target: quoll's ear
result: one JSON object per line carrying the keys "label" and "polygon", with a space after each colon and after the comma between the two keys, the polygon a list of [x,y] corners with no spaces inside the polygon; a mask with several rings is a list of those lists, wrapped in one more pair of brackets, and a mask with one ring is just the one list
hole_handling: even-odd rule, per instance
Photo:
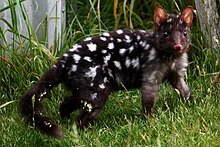
{"label": "quoll's ear", "polygon": [[154,13],[154,24],[155,30],[159,30],[158,29],[161,23],[167,20],[169,14],[167,13],[165,9],[164,9],[160,6],[159,6],[155,8]]}
{"label": "quoll's ear", "polygon": [[188,27],[190,27],[192,23],[193,17],[193,7],[191,6],[187,6],[189,7],[185,8],[181,14],[181,16],[180,16],[183,21],[185,22]]}

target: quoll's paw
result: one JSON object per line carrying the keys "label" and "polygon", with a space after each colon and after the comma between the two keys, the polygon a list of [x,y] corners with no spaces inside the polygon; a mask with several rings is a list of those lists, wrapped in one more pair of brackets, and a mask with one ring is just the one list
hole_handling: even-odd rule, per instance
{"label": "quoll's paw", "polygon": [[80,118],[79,116],[76,121],[77,128],[81,129],[79,130],[90,129],[88,130],[92,129],[92,122],[89,122],[85,120]]}

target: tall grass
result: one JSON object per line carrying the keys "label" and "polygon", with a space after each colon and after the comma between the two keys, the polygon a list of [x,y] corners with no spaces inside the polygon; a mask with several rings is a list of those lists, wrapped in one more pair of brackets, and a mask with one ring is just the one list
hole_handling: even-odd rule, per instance
{"label": "tall grass", "polygon": [[[100,32],[112,30],[119,28],[130,27],[144,29],[152,29],[153,25],[152,19],[154,7],[159,4],[170,12],[180,9],[181,10],[189,4],[185,1],[138,1],[133,0],[129,1],[107,0],[106,1],[98,0],[67,1],[67,27],[64,31],[61,37],[64,40],[62,48],[47,49],[47,39],[39,41],[36,33],[38,28],[33,28],[29,21],[27,13],[22,1],[16,0],[7,0],[8,4],[5,8],[0,8],[0,13],[7,11],[11,12],[12,20],[7,20],[2,17],[0,21],[6,24],[9,30],[5,31],[0,27],[0,36],[1,60],[0,65],[1,69],[0,96],[0,135],[1,133],[0,145],[5,146],[75,146],[177,146],[218,146],[220,141],[220,129],[219,125],[220,121],[219,92],[220,84],[218,77],[220,69],[219,64],[219,55],[211,52],[211,49],[205,48],[203,42],[205,38],[202,34],[196,19],[192,31],[192,45],[190,53],[190,65],[188,73],[187,80],[193,91],[194,95],[194,103],[187,104],[179,99],[179,95],[166,83],[161,86],[158,95],[159,99],[156,105],[154,118],[146,117],[141,112],[140,90],[125,91],[121,91],[113,93],[104,110],[98,118],[91,130],[80,131],[76,129],[74,122],[74,113],[71,120],[61,120],[57,112],[59,103],[62,98],[67,92],[62,86],[58,86],[50,95],[51,99],[44,102],[49,110],[49,114],[61,125],[65,133],[65,139],[62,141],[58,141],[41,134],[30,127],[23,127],[24,122],[21,119],[18,114],[17,102],[20,96],[35,83],[45,71],[50,66],[56,61],[57,57],[63,53],[75,43],[80,40],[88,36],[99,34]],[[21,34],[19,30],[21,20],[25,20],[25,26],[28,31],[27,35]],[[11,33],[12,42],[8,42],[5,35],[8,31]],[[45,25],[49,19],[45,16]]]}

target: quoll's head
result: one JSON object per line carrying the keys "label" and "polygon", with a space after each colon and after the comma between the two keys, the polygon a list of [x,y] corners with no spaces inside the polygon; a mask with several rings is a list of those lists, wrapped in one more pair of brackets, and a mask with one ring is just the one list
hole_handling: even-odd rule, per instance
{"label": "quoll's head", "polygon": [[193,7],[189,6],[183,10],[181,14],[177,15],[169,14],[160,6],[155,8],[154,13],[154,27],[156,35],[157,44],[159,47],[159,49],[172,53],[182,53],[187,51],[190,45],[190,27],[192,23],[193,17]]}

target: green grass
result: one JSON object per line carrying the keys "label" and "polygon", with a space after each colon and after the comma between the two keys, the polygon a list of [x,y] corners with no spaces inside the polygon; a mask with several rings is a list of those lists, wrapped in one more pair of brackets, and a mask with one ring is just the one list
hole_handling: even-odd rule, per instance
{"label": "green grass", "polygon": [[[188,72],[187,81],[192,89],[194,98],[192,103],[187,103],[181,100],[177,92],[167,83],[162,84],[158,96],[158,100],[155,107],[155,112],[154,117],[144,116],[141,110],[141,97],[139,89],[128,91],[119,91],[112,94],[103,111],[97,119],[91,130],[80,131],[75,127],[74,119],[78,112],[73,113],[70,120],[61,120],[57,111],[61,99],[68,93],[63,86],[57,86],[48,97],[52,98],[44,101],[48,111],[48,115],[52,116],[61,126],[64,132],[65,136],[64,140],[59,141],[42,134],[29,126],[25,126],[24,122],[18,114],[18,100],[22,94],[28,90],[40,77],[56,60],[57,56],[60,55],[76,42],[84,38],[99,33],[101,31],[113,30],[116,28],[126,27],[124,9],[128,14],[133,11],[132,20],[132,25],[136,28],[152,28],[152,16],[155,3],[146,1],[142,5],[136,1],[132,11],[128,2],[124,6],[122,2],[118,6],[118,15],[115,21],[113,14],[113,1],[107,0],[105,4],[101,3],[101,18],[98,19],[97,2],[92,10],[88,19],[87,15],[90,9],[90,3],[83,7],[84,2],[78,2],[78,12],[73,11],[73,8],[69,4],[68,13],[68,27],[64,34],[66,34],[66,41],[61,49],[55,49],[51,51],[46,50],[46,40],[41,42],[37,40],[35,33],[27,20],[30,35],[25,37],[20,34],[17,25],[18,22],[14,20],[12,25],[9,25],[9,31],[13,32],[14,43],[5,42],[4,33],[0,28],[1,67],[0,98],[0,146],[190,146],[219,146],[220,138],[220,108],[219,103],[220,87],[220,83],[215,80],[216,75],[220,72],[219,55],[213,53],[211,49],[205,48],[203,43],[204,37],[202,37],[199,26],[194,25],[192,29],[192,46],[190,54],[190,65]],[[161,5],[165,7],[170,13],[178,5],[181,9],[188,4],[182,2],[176,3],[172,1],[159,1]],[[6,9],[11,9],[14,19],[17,17],[13,7],[3,9],[0,9],[0,13]],[[22,16],[26,18],[26,12],[21,3]],[[13,5],[13,0],[8,0],[12,7]],[[1,19],[0,21],[8,22],[7,20]],[[101,30],[99,23],[101,19]]]}

